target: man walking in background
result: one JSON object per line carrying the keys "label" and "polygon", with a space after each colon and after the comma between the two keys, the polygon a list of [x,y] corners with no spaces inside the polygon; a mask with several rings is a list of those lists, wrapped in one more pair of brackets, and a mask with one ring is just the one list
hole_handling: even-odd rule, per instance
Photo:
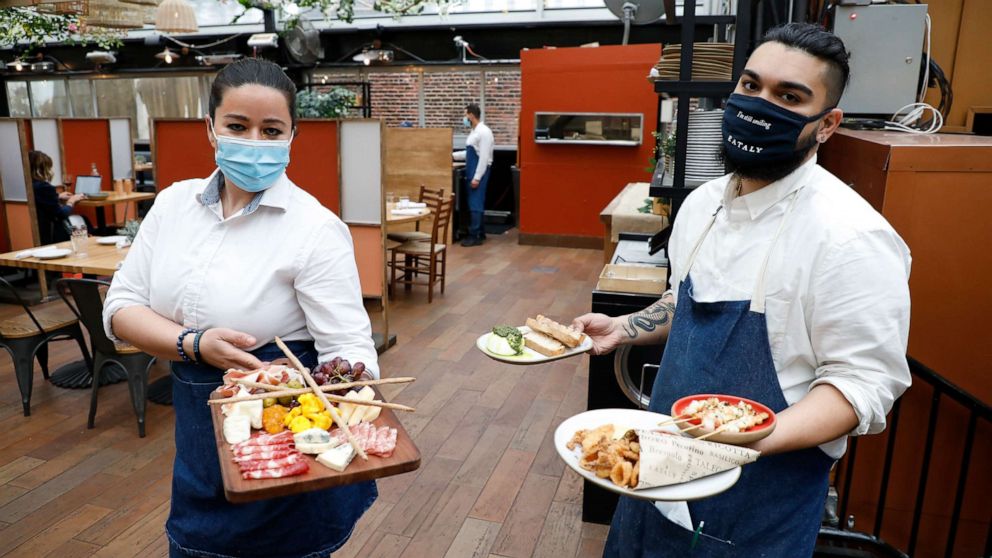
{"label": "man walking in background", "polygon": [[492,131],[481,121],[481,112],[479,106],[473,103],[466,106],[463,124],[472,129],[466,141],[466,150],[455,154],[455,160],[465,160],[466,193],[470,215],[470,220],[468,236],[462,240],[461,245],[466,247],[482,245],[484,237],[483,225],[486,188],[490,174],[490,169],[493,159],[494,139]]}

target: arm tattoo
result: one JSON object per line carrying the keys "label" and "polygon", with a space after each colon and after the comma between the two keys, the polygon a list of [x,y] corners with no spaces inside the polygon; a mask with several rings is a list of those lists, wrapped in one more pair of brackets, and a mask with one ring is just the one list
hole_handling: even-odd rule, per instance
{"label": "arm tattoo", "polygon": [[668,326],[674,316],[675,306],[671,292],[666,292],[661,299],[642,311],[629,315],[627,321],[623,326],[624,331],[629,339],[635,339],[642,333],[653,333],[660,327]]}

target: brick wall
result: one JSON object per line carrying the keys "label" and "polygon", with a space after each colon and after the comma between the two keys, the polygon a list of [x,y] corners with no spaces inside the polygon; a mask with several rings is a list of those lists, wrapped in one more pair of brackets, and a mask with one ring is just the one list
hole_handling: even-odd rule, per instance
{"label": "brick wall", "polygon": [[[516,146],[518,118],[520,103],[520,73],[518,67],[502,67],[493,69],[458,67],[420,67],[360,69],[355,71],[339,70],[316,73],[313,81],[321,81],[322,75],[330,85],[336,81],[354,81],[367,79],[371,87],[372,117],[384,119],[388,126],[399,126],[405,121],[417,126],[454,128],[456,133],[468,133],[461,123],[465,105],[472,103],[481,104],[483,111],[483,119],[493,131],[497,145]],[[421,95],[423,99],[423,109],[421,112]]]}
{"label": "brick wall", "polygon": [[371,90],[371,115],[375,118],[383,118],[388,126],[397,127],[404,122],[408,122],[414,126],[418,126],[419,118],[419,72],[375,72],[367,75]]}
{"label": "brick wall", "polygon": [[521,98],[519,69],[490,71],[485,72],[485,105],[484,110],[486,123],[493,130],[496,145],[517,145],[518,137],[518,122]]}

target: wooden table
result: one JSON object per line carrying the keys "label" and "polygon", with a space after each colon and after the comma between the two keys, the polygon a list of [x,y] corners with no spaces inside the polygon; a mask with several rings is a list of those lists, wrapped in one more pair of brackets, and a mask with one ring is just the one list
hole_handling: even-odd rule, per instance
{"label": "wooden table", "polygon": [[[39,270],[42,298],[47,297],[47,286],[44,272],[81,273],[91,275],[111,276],[116,272],[118,265],[126,258],[127,248],[117,249],[115,245],[101,245],[96,243],[96,237],[87,238],[86,256],[71,254],[62,258],[45,260],[31,257],[20,259],[15,257],[24,250],[0,254],[0,266]],[[90,372],[83,360],[68,364],[54,371],[50,378],[52,384],[60,387],[83,388],[90,386]],[[119,382],[126,379],[126,375],[116,367],[109,367],[103,377],[103,385]],[[68,241],[31,249],[36,250],[43,248],[63,248],[71,250],[71,242]]]}
{"label": "wooden table", "polygon": [[127,193],[117,192],[109,192],[109,196],[104,199],[85,199],[77,202],[77,205],[96,208],[97,224],[98,229],[106,229],[105,207],[122,203],[128,203],[154,199],[157,194],[148,192],[131,192]]}
{"label": "wooden table", "polygon": [[[86,256],[71,254],[63,258],[45,260],[32,257],[20,259],[15,257],[23,251],[18,251],[0,254],[0,266],[4,266],[45,271],[110,276],[116,272],[118,264],[123,261],[127,253],[127,248],[117,249],[115,245],[101,245],[96,243],[96,237],[87,238]],[[72,250],[71,241],[68,241],[32,249],[37,250],[43,248],[63,248]]]}
{"label": "wooden table", "polygon": [[428,219],[432,213],[428,208],[419,209],[419,213],[415,215],[393,215],[392,212],[396,204],[387,204],[386,213],[386,227],[389,228],[391,226],[418,222]]}
{"label": "wooden table", "polygon": [[600,220],[605,225],[604,244],[604,262],[609,264],[617,247],[619,232],[654,234],[668,226],[668,220],[666,216],[649,213],[642,213],[637,209],[644,206],[645,199],[649,197],[649,183],[630,183],[600,212]]}

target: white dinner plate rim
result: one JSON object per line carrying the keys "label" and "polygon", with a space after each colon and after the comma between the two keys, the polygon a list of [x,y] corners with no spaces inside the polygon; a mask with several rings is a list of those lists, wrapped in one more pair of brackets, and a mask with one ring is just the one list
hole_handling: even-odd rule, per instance
{"label": "white dinner plate rim", "polygon": [[54,248],[50,249],[44,249],[33,252],[32,257],[39,259],[57,259],[65,257],[72,253],[71,249],[63,248]]}
{"label": "white dinner plate rim", "polygon": [[[563,421],[556,430],[554,436],[555,448],[565,463],[585,479],[609,491],[635,498],[652,501],[688,501],[706,498],[722,493],[732,487],[740,477],[741,466],[726,471],[684,483],[640,490],[632,490],[616,486],[608,479],[600,479],[594,474],[579,467],[577,454],[567,449],[566,445],[578,430],[598,427],[609,423],[618,424],[626,427],[657,428],[657,423],[670,419],[668,415],[633,409],[596,409],[577,414]],[[677,428],[670,426],[672,432],[678,432]]]}

